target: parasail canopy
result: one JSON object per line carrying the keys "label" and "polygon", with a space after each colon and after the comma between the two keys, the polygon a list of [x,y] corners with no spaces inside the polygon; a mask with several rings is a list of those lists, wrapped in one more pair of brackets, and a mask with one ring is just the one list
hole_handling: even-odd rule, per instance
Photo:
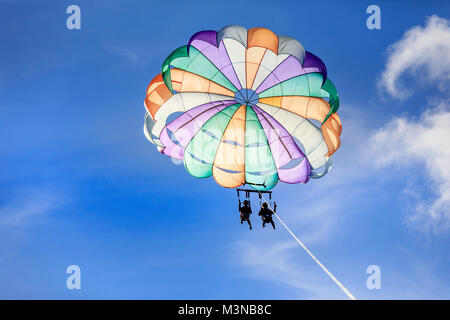
{"label": "parasail canopy", "polygon": [[163,63],[162,70],[148,85],[145,103],[146,110],[144,132],[148,140],[155,144],[160,152],[170,157],[183,160],[187,171],[195,177],[208,177],[212,175],[218,184],[224,187],[232,188],[247,184],[258,190],[270,190],[280,181],[288,183],[303,183],[324,176],[331,169],[331,155],[340,147],[341,122],[336,112],[339,106],[339,98],[334,84],[328,79],[325,64],[315,55],[305,50],[300,42],[287,36],[278,36],[268,29],[262,28],[246,29],[240,26],[227,26],[218,31],[201,31],[193,35],[187,44],[173,51]]}

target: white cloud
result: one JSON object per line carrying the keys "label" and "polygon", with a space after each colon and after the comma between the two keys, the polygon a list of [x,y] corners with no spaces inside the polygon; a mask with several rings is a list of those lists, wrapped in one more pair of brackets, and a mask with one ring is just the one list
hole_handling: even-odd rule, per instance
{"label": "white cloud", "polygon": [[5,228],[18,228],[32,225],[39,222],[50,213],[62,205],[65,201],[61,195],[48,190],[28,188],[15,193],[8,203],[0,207],[0,227]]}
{"label": "white cloud", "polygon": [[393,97],[399,99],[404,99],[411,95],[412,91],[406,88],[399,86],[398,82],[400,77],[407,72],[415,75],[417,79],[432,83],[437,83],[440,91],[446,91],[448,87],[448,83],[450,79],[450,33],[449,20],[433,15],[427,19],[425,27],[417,26],[413,27],[407,31],[401,39],[393,44],[388,49],[388,58],[386,67],[381,76],[379,86],[383,88]]}
{"label": "white cloud", "polygon": [[450,105],[449,101],[443,101],[439,105],[424,112],[418,120],[410,120],[404,117],[396,117],[375,133],[370,139],[370,153],[378,167],[396,166],[409,169],[412,177],[422,173],[428,181],[427,185],[437,195],[432,199],[423,199],[418,191],[414,190],[416,200],[414,212],[409,221],[414,226],[426,231],[438,232],[450,229]]}
{"label": "white cloud", "polygon": [[323,274],[318,266],[314,264],[310,257],[302,253],[301,248],[293,241],[277,241],[273,242],[274,238],[265,234],[265,237],[254,243],[243,241],[236,242],[236,248],[239,248],[239,260],[241,265],[247,276],[286,285],[295,289],[294,296],[299,299],[345,299],[345,295],[334,284],[328,277]]}

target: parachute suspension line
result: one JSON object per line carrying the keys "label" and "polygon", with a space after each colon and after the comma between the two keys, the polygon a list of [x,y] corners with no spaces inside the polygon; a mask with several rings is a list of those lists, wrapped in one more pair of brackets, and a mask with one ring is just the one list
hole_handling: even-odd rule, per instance
{"label": "parachute suspension line", "polygon": [[259,197],[259,201],[260,207],[261,209],[262,203],[261,198],[262,200],[262,195],[260,191],[258,190]]}
{"label": "parachute suspension line", "polygon": [[[291,235],[299,244],[311,257],[321,268],[336,284],[347,296],[350,300],[357,300],[353,294],[330,272],[303,243],[304,242],[300,241],[297,237],[284,222],[280,217],[273,209],[269,204],[269,207],[280,222]],[[268,202],[260,192],[260,196],[264,199],[267,204]]]}

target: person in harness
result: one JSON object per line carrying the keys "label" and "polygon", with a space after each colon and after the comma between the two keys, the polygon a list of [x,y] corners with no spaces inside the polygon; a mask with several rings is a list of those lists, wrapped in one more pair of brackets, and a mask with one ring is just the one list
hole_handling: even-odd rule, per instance
{"label": "person in harness", "polygon": [[275,231],[275,226],[272,216],[276,210],[277,205],[274,202],[274,211],[273,211],[268,208],[268,205],[265,201],[262,205],[262,207],[258,215],[261,216],[263,223],[262,227],[263,226],[264,228],[266,223],[270,223]]}
{"label": "person in harness", "polygon": [[241,206],[241,202],[239,199],[239,208],[241,224],[243,224],[244,221],[247,221],[250,230],[252,230],[252,226],[250,220],[250,215],[252,212],[249,202],[250,201],[244,200],[243,205],[244,206]]}

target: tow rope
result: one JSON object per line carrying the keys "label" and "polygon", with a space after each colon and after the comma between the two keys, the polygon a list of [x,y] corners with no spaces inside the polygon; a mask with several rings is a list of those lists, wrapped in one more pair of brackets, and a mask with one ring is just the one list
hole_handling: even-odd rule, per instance
{"label": "tow rope", "polygon": [[276,217],[284,227],[291,235],[297,242],[311,257],[322,269],[335,283],[347,296],[349,299],[353,300],[357,300],[353,294],[330,272],[318,259],[298,238],[290,229],[273,209],[269,203],[264,197],[261,193],[260,194],[269,207]]}

